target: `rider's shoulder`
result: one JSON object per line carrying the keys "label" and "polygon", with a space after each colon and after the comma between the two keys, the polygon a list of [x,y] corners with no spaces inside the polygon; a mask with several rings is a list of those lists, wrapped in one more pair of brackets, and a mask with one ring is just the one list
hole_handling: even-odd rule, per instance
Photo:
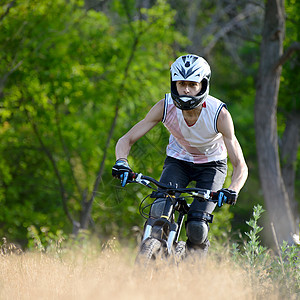
{"label": "rider's shoulder", "polygon": [[225,125],[225,128],[229,127],[227,126],[233,123],[233,121],[231,115],[226,106],[223,106],[219,113],[217,120],[217,126],[219,131],[222,132]]}
{"label": "rider's shoulder", "polygon": [[156,121],[160,121],[162,119],[164,108],[164,99],[160,100],[154,104],[148,113],[146,117],[147,120],[151,120],[151,121],[155,120]]}
{"label": "rider's shoulder", "polygon": [[156,109],[163,110],[164,109],[165,101],[165,99],[162,99],[160,100],[154,104],[153,108],[158,108]]}
{"label": "rider's shoulder", "polygon": [[205,98],[205,102],[209,105],[216,106],[224,105],[226,106],[224,102],[221,100],[213,96],[209,95],[208,95],[206,99]]}

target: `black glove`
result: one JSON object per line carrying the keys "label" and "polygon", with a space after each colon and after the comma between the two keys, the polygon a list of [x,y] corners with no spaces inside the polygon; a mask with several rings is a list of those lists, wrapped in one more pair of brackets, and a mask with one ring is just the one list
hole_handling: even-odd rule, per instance
{"label": "black glove", "polygon": [[234,191],[229,189],[223,188],[217,192],[218,194],[218,207],[220,207],[225,203],[232,205],[235,205],[236,201],[238,197],[238,194]]}
{"label": "black glove", "polygon": [[121,160],[117,160],[115,164],[112,169],[112,176],[117,178],[121,179],[121,183],[122,187],[124,187],[128,181],[132,179],[132,174],[133,172],[129,166],[127,161]]}

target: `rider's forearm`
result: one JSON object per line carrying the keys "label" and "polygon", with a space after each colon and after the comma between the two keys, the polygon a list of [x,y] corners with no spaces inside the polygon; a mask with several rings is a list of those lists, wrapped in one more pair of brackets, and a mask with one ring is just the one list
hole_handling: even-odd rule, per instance
{"label": "rider's forearm", "polygon": [[248,176],[248,168],[245,162],[233,168],[233,174],[231,179],[231,183],[229,187],[228,188],[237,192],[238,194],[240,190],[241,190],[245,183]]}
{"label": "rider's forearm", "polygon": [[128,139],[127,138],[123,136],[123,137],[119,139],[116,145],[115,151],[116,159],[117,160],[122,158],[127,159],[128,156],[132,145],[130,144]]}

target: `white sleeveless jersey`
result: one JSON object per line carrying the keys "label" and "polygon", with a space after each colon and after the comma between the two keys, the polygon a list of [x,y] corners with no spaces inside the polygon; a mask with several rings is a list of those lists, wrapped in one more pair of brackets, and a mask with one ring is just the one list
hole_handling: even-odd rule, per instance
{"label": "white sleeveless jersey", "polygon": [[180,160],[196,163],[203,163],[221,160],[227,158],[227,153],[222,134],[217,131],[217,119],[222,107],[226,106],[223,102],[209,95],[204,102],[200,115],[196,123],[191,126],[188,125],[184,119],[182,111],[174,106],[171,94],[166,94],[165,99],[164,112],[162,122],[171,134],[166,151],[167,155]]}

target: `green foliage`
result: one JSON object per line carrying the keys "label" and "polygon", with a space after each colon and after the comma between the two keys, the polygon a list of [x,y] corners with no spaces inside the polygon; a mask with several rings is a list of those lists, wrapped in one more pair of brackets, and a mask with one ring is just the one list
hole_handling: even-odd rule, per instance
{"label": "green foliage", "polygon": [[261,216],[261,213],[265,212],[264,211],[264,209],[260,205],[254,206],[253,214],[253,218],[248,221],[246,221],[246,224],[250,226],[252,228],[250,231],[245,233],[248,236],[249,240],[244,247],[245,252],[244,253],[245,256],[250,266],[254,266],[258,265],[262,263],[260,260],[264,255],[266,251],[266,248],[260,245],[259,235],[258,234],[263,228],[259,226],[257,222]]}
{"label": "green foliage", "polygon": [[[85,261],[92,259],[97,258],[106,251],[113,253],[117,253],[121,248],[119,241],[114,238],[101,242],[98,238],[94,236],[88,231],[81,230],[76,237],[72,235],[67,235],[61,231],[52,232],[47,228],[45,227],[38,229],[34,226],[30,226],[28,229],[28,247],[26,252],[35,252],[40,253],[49,257],[53,257],[63,261],[66,259],[69,261],[77,261],[79,254]],[[10,252],[13,254],[19,254],[23,253],[13,244],[8,244],[5,240],[1,248],[5,249],[10,248],[3,253],[5,255]]]}
{"label": "green foliage", "polygon": [[[241,59],[240,64],[235,60],[226,52],[226,48],[223,43],[218,44],[213,54],[210,62],[212,70],[212,75],[209,93],[225,102],[234,122],[235,133],[240,144],[249,169],[249,175],[246,184],[240,192],[237,204],[234,208],[234,217],[232,220],[232,234],[236,235],[247,230],[244,220],[251,216],[251,209],[255,203],[262,203],[263,199],[259,179],[255,138],[255,122],[254,118],[255,106],[255,88],[257,83],[255,78],[258,71],[260,35],[255,35],[244,42],[238,45],[236,51]],[[228,177],[229,179],[231,170],[229,167]]]}
{"label": "green foliage", "polygon": [[[300,51],[294,51],[287,61],[283,65],[280,81],[280,88],[278,102],[278,130],[280,139],[286,127],[286,123],[290,113],[296,114],[300,112],[300,88],[297,83],[300,79]],[[298,1],[292,0],[288,0],[285,4],[287,18],[286,19],[286,31],[284,43],[284,51],[287,51],[295,42],[299,42],[300,38],[299,27],[300,29],[300,5]],[[300,201],[297,193],[295,193],[296,200]],[[298,191],[299,187],[299,180],[296,184]],[[298,149],[298,160],[300,156],[300,152]],[[295,162],[296,166],[299,161]],[[298,174],[299,172],[299,168],[297,168]]]}
{"label": "green foliage", "polygon": [[[5,168],[10,170],[11,181],[4,186],[3,204],[5,208],[2,221],[6,224],[3,229],[11,234],[15,233],[14,238],[21,240],[26,234],[27,227],[32,224],[40,225],[49,224],[58,229],[66,226],[62,209],[57,209],[61,204],[58,182],[57,171],[63,179],[63,183],[67,197],[75,199],[81,198],[81,177],[88,177],[84,169],[83,162],[88,164],[85,150],[88,136],[93,136],[92,125],[86,108],[91,100],[82,101],[94,93],[93,84],[84,73],[89,65],[80,65],[80,60],[84,55],[92,57],[94,53],[91,49],[89,42],[100,38],[104,31],[108,29],[107,19],[104,15],[86,14],[81,8],[81,2],[72,2],[66,6],[64,1],[38,3],[37,9],[33,9],[33,1],[26,1],[12,8],[2,24],[8,32],[0,37],[8,42],[1,43],[1,60],[8,63],[0,70],[5,77],[7,69],[17,63],[21,64],[8,78],[3,91],[1,120],[7,124],[7,130],[1,135],[4,141],[1,155],[5,160]],[[96,23],[99,28],[95,37],[96,30],[89,30],[88,24]],[[79,178],[77,186],[72,175],[77,172]],[[104,47],[106,41],[101,41],[97,46]],[[70,206],[76,208],[76,204],[71,199]],[[97,141],[89,139],[89,144]],[[91,159],[96,159],[96,155],[91,155]],[[79,114],[82,110],[87,114]],[[10,48],[15,44],[15,50]]]}
{"label": "green foliage", "polygon": [[[299,51],[295,51],[289,59],[283,66],[280,85],[281,85],[279,96],[279,125],[279,131],[284,125],[284,120],[288,112],[297,110],[298,112],[300,109],[300,105],[299,101],[300,95],[300,88],[297,83],[300,79],[300,73],[299,69],[300,63],[300,55]],[[298,1],[292,0],[287,0],[285,7],[287,16],[286,23],[286,33],[284,43],[284,50],[291,46],[294,42],[299,42],[300,38],[299,27],[300,29],[300,5]]]}
{"label": "green foliage", "polygon": [[280,256],[275,258],[271,265],[271,269],[270,276],[274,281],[280,283],[280,291],[282,295],[288,296],[292,298],[294,293],[300,293],[300,268],[299,255],[300,247],[296,245],[289,245],[284,241],[282,245],[281,244],[281,249]]}
{"label": "green foliage", "polygon": [[[293,299],[300,290],[299,280],[300,272],[300,268],[299,253],[300,249],[299,245],[288,245],[286,241],[281,245],[280,252],[276,255],[271,253],[273,252],[260,245],[259,234],[263,228],[258,225],[258,221],[264,211],[260,205],[256,205],[253,210],[253,218],[246,222],[252,229],[244,234],[250,239],[244,243],[243,251],[239,251],[239,246],[235,243],[231,244],[233,261],[244,268],[251,276],[251,283],[253,287],[257,286],[264,287],[263,291],[266,295],[274,290],[278,290],[281,296],[285,298]],[[273,285],[264,284],[270,279]]]}
{"label": "green foliage", "polygon": [[48,227],[41,227],[39,231],[35,226],[32,225],[28,227],[28,249],[31,250],[37,250],[41,252],[52,252],[54,251],[58,253],[62,252],[62,244],[66,239],[67,241],[67,236],[64,234],[62,230],[58,230],[54,233],[50,231]]}
{"label": "green foliage", "polygon": [[249,274],[251,279],[251,284],[253,287],[259,284],[267,278],[265,271],[266,266],[269,260],[269,255],[266,248],[260,245],[259,235],[258,234],[262,229],[257,222],[260,217],[262,212],[264,211],[260,205],[256,205],[258,206],[254,206],[252,218],[245,223],[252,228],[249,232],[245,232],[246,236],[250,239],[243,245],[243,252],[239,251],[237,244],[233,243],[232,249],[233,259],[236,263],[242,264]]}
{"label": "green foliage", "polygon": [[227,242],[231,233],[231,222],[234,216],[233,212],[230,208],[229,205],[225,205],[219,210],[214,211],[214,218],[213,222],[210,226],[209,237],[210,240],[216,240],[218,243],[223,244]]}
{"label": "green foliage", "polygon": [[[1,5],[3,17],[0,22],[0,117],[2,125],[0,131],[2,141],[0,148],[0,202],[3,208],[0,220],[2,234],[26,244],[27,228],[33,225],[38,228],[49,227],[51,232],[70,232],[72,224],[66,218],[62,203],[63,196],[66,202],[66,208],[76,220],[80,219],[82,198],[91,199],[101,160],[105,161],[102,183],[96,196],[93,212],[94,228],[100,235],[109,236],[116,234],[128,237],[131,226],[136,225],[134,210],[137,206],[133,204],[131,195],[123,199],[120,205],[111,176],[111,167],[114,162],[114,146],[116,139],[132,126],[150,107],[164,95],[168,81],[168,64],[173,43],[182,38],[172,27],[174,13],[165,1],[159,1],[150,9],[137,11],[134,2],[123,1],[124,6],[112,7],[117,14],[115,23],[104,12],[85,11],[83,1],[74,0],[68,2],[57,0],[51,1],[29,1],[15,2],[5,15],[9,3]],[[110,138],[109,133],[115,115],[118,122]],[[136,168],[140,168],[137,158]],[[147,139],[146,144],[153,143]]]}

